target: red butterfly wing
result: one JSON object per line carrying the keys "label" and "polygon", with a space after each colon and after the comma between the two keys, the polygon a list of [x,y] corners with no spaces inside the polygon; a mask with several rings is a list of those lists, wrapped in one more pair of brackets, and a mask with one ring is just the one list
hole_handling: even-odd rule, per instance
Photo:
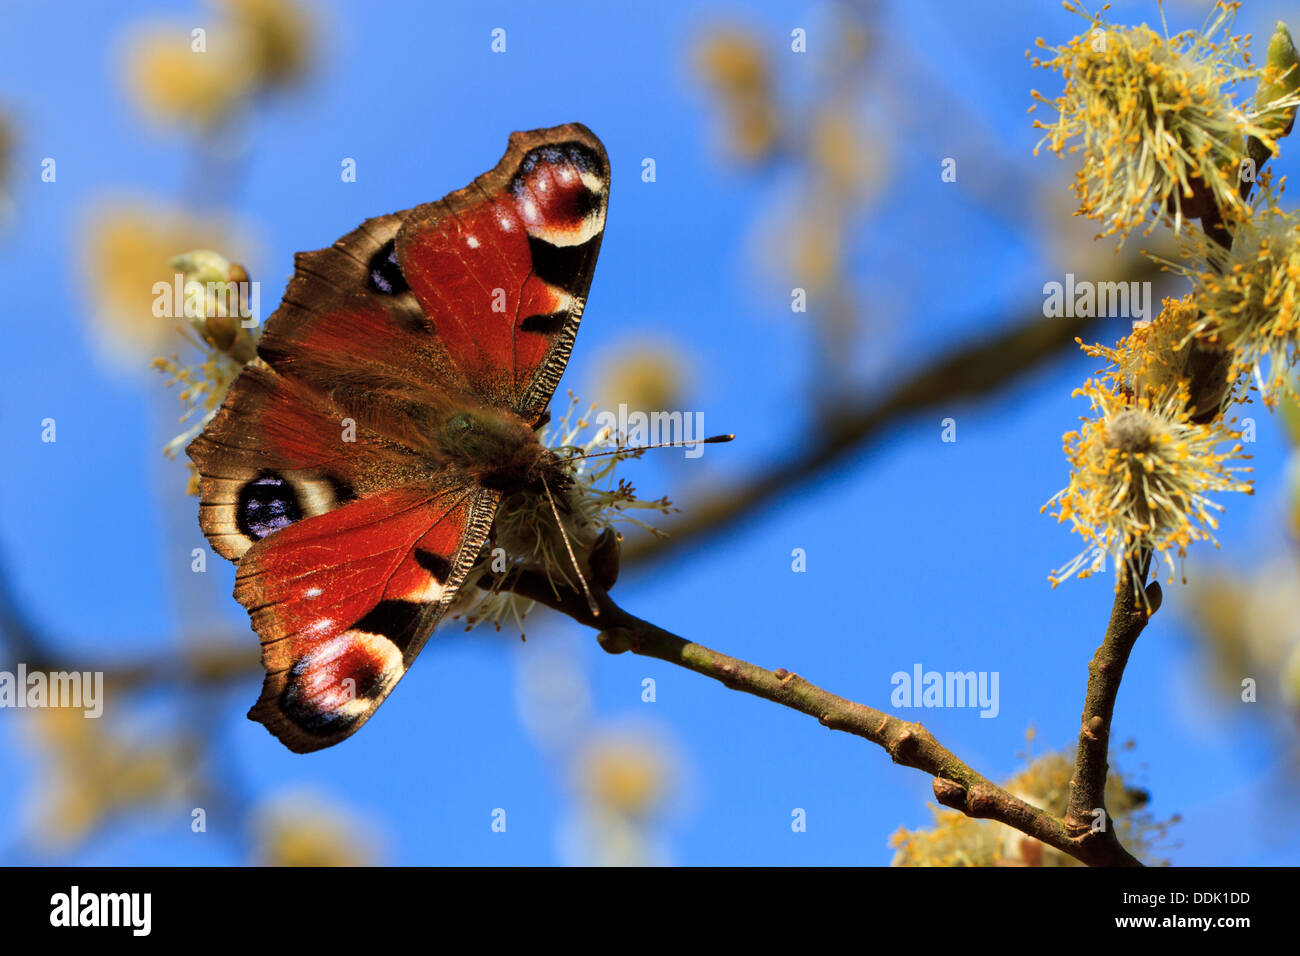
{"label": "red butterfly wing", "polygon": [[457,594],[488,533],[497,503],[497,495],[449,474],[440,483],[393,488],[355,501],[333,512],[297,522],[255,545],[239,563],[234,596],[247,608],[261,640],[266,674],[262,695],[250,713],[296,753],[330,747],[358,730],[402,677]]}
{"label": "red butterfly wing", "polygon": [[487,404],[511,410],[531,425],[545,411],[570,353],[588,293],[603,233],[609,188],[609,163],[601,142],[581,123],[511,135],[507,152],[494,169],[441,200],[411,209],[397,235],[396,252],[401,275],[431,323],[449,359],[465,375],[474,393]]}

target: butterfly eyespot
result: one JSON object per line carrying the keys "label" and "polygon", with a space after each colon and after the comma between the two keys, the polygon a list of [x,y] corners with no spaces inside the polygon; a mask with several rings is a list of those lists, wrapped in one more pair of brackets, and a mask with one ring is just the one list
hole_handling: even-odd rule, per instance
{"label": "butterfly eyespot", "polygon": [[266,473],[256,479],[247,483],[240,489],[236,510],[236,520],[240,531],[253,540],[259,540],[301,519],[303,512],[294,486],[282,477],[273,473]]}
{"label": "butterfly eyespot", "polygon": [[595,254],[603,224],[607,192],[607,171],[601,156],[576,141],[537,147],[525,153],[507,187],[528,233],[534,274],[550,284],[569,291],[578,291],[590,263],[588,253]]}
{"label": "butterfly eyespot", "polygon": [[554,166],[571,165],[580,173],[597,173],[601,168],[600,158],[589,147],[575,141],[537,147],[529,151],[520,162],[515,175],[510,184],[511,193],[518,196],[526,186],[526,179],[533,174],[539,165]]}
{"label": "butterfly eyespot", "polygon": [[395,239],[390,239],[374,253],[368,264],[368,287],[385,295],[396,295],[409,291],[409,287],[398,263],[395,246]]}
{"label": "butterfly eyespot", "polygon": [[284,714],[299,727],[311,734],[326,736],[338,733],[353,725],[392,684],[402,665],[401,651],[384,636],[357,630],[351,630],[335,637],[304,655],[290,668],[284,688],[279,698],[279,705]]}

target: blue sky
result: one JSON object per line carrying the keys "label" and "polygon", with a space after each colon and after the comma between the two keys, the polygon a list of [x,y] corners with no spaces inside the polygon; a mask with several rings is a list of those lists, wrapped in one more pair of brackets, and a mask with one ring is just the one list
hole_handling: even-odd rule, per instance
{"label": "blue sky", "polygon": [[[587,314],[562,387],[590,391],[602,355],[633,337],[663,338],[688,351],[695,374],[687,398],[712,430],[739,435],[695,462],[648,459],[625,466],[645,493],[689,500],[689,485],[747,473],[820,426],[805,402],[810,337],[753,261],[753,228],[793,184],[781,171],[739,172],[718,152],[718,116],[689,67],[690,51],[708,25],[736,19],[768,39],[789,97],[813,83],[826,8],[798,3],[443,4],[320,4],[323,59],[303,94],[277,99],[256,116],[236,213],[255,226],[266,312],[284,287],[295,251],[326,246],[365,218],[439,197],[496,163],[510,131],[581,120],[606,142],[613,170],[610,213]],[[1110,578],[1049,587],[1045,577],[1080,545],[1038,508],[1067,478],[1059,438],[1086,409],[1069,394],[1097,364],[1078,354],[1053,364],[987,403],[900,423],[871,448],[741,528],[620,581],[614,596],[628,609],[682,635],[762,665],[787,667],[842,695],[885,708],[897,669],[999,671],[1002,707],[994,720],[968,710],[909,711],[966,761],[995,780],[1014,772],[1030,724],[1043,751],[1074,742],[1087,667],[1110,610]],[[185,185],[185,142],[147,129],[122,95],[120,38],[149,12],[201,25],[209,8],[190,2],[142,4],[128,17],[95,4],[17,2],[0,13],[0,98],[18,122],[17,218],[0,241],[7,360],[0,384],[0,550],[24,607],[67,649],[97,656],[171,648],[178,634],[252,634],[230,593],[234,570],[215,557],[201,582],[189,576],[190,548],[203,545],[178,465],[160,461],[175,409],[156,372],[125,373],[102,362],[91,334],[75,256],[87,206],[122,193],[177,197]],[[671,861],[689,864],[885,864],[891,831],[929,822],[930,780],[862,741],[823,730],[815,721],[651,660],[603,654],[589,633],[560,618],[536,619],[527,643],[452,629],[432,641],[398,690],[356,739],[311,757],[293,756],[243,715],[260,681],[234,686],[208,715],[250,795],[302,788],[326,794],[378,831],[392,863],[552,864],[569,803],[563,772],[531,735],[517,706],[521,677],[558,648],[589,684],[595,723],[647,726],[676,752],[684,783],[657,833]],[[1056,90],[1052,77],[1033,75],[1023,54],[1038,35],[1066,40],[1081,24],[1053,3],[953,4],[899,3],[884,14],[882,83],[897,107],[963,118],[915,143],[894,143],[888,160],[898,181],[853,238],[850,268],[878,326],[862,353],[867,388],[1035,306],[1058,263],[984,206],[939,181],[939,159],[955,154],[962,170],[1003,163],[1032,192],[1060,171],[1055,157],[1032,157],[1028,88]],[[1152,792],[1155,816],[1183,815],[1175,863],[1297,863],[1300,831],[1280,810],[1278,735],[1213,696],[1193,639],[1179,626],[1177,587],[1135,650],[1116,711],[1114,736],[1139,742],[1118,764]],[[1217,554],[1196,551],[1188,571],[1215,560],[1246,568],[1286,546],[1279,524],[1285,449],[1276,422],[1261,420],[1254,497],[1230,499]],[[244,852],[217,836],[191,834],[187,812],[125,821],[74,854],[76,864],[236,863]],[[11,844],[36,781],[18,716],[0,711],[0,849]],[[917,103],[901,65],[920,59],[948,84],[944,102]],[[1266,35],[1281,6],[1259,2],[1241,14],[1238,28]],[[1159,20],[1155,4],[1115,4],[1112,20]],[[1171,4],[1171,25],[1200,24],[1201,6]],[[793,26],[810,31],[806,57],[785,52]],[[57,158],[58,182],[40,183],[40,159]],[[939,418],[957,419],[958,442],[941,443]],[[657,182],[643,184],[638,173],[644,156],[656,158]],[[42,418],[58,420],[57,444],[39,442]],[[490,30],[507,28],[507,54],[489,51]],[[357,183],[340,182],[341,157],[357,159]],[[507,807],[508,833],[492,833],[489,814]],[[794,547],[808,552],[808,573],[790,572]],[[807,833],[790,831],[793,807],[808,811]],[[657,680],[657,702],[641,702],[643,678]],[[972,124],[995,149],[969,149]]]}

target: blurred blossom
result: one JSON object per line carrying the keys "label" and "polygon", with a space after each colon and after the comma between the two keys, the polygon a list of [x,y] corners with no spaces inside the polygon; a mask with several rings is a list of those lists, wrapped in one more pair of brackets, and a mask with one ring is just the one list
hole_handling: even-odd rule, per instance
{"label": "blurred blossom", "polygon": [[565,750],[573,744],[590,718],[591,708],[590,692],[586,678],[576,661],[574,640],[571,636],[556,634],[553,639],[536,644],[530,643],[517,654],[516,707],[523,725],[543,749],[554,752]]}
{"label": "blurred blossom", "polygon": [[649,411],[678,409],[682,407],[684,385],[687,373],[687,356],[674,344],[662,339],[637,338],[619,343],[604,352],[596,364],[599,371],[595,387],[598,409],[617,410],[621,403],[633,410]]}
{"label": "blurred blossom", "polygon": [[791,57],[769,57],[760,39],[738,27],[722,27],[709,32],[697,49],[696,62],[703,81],[715,92],[729,128],[727,143],[733,155],[753,162],[779,156],[797,173],[797,193],[764,220],[760,242],[761,271],[787,288],[795,287],[810,305],[801,308],[818,340],[818,390],[829,397],[850,386],[862,319],[862,297],[846,273],[846,253],[866,203],[879,194],[888,178],[889,156],[885,131],[869,129],[863,117],[868,92],[865,88],[874,37],[871,10],[834,8],[828,27],[818,33],[832,39],[828,54],[812,59],[809,72],[790,70],[794,85],[811,76],[815,87],[806,102],[783,107],[776,101],[774,63],[790,64]]}
{"label": "blurred blossom", "polygon": [[175,315],[155,316],[154,306],[158,296],[153,287],[159,282],[172,284],[179,269],[170,263],[177,255],[194,248],[247,249],[247,245],[234,238],[226,224],[153,202],[116,200],[98,207],[81,232],[80,269],[82,287],[89,299],[91,317],[98,336],[112,358],[129,367],[141,367],[156,354],[172,351],[180,341],[176,332],[184,321],[181,311],[184,302],[174,304]]}
{"label": "blurred blossom", "polygon": [[654,813],[662,807],[670,781],[671,771],[671,758],[662,745],[646,736],[629,732],[599,734],[587,743],[576,759],[577,784],[579,790],[589,804],[629,817],[638,818]]}
{"label": "blurred blossom", "polygon": [[847,103],[837,107],[819,110],[813,120],[809,149],[811,161],[816,172],[827,188],[835,195],[853,197],[875,189],[883,182],[886,165],[884,152],[875,145],[882,137],[874,137],[871,145],[866,142],[858,120]]}
{"label": "blurred blossom", "polygon": [[256,78],[250,69],[248,55],[240,50],[229,30],[208,29],[203,53],[192,49],[191,28],[180,24],[147,23],[136,26],[128,39],[125,61],[127,87],[133,104],[149,119],[163,127],[178,126],[189,130],[202,131],[219,125],[230,117],[254,91]]}
{"label": "blurred blossom", "polygon": [[1282,690],[1288,706],[1294,711],[1300,709],[1300,641],[1293,648],[1282,669]]}
{"label": "blurred blossom", "polygon": [[193,768],[194,744],[183,738],[154,735],[149,738],[116,732],[107,718],[88,719],[77,709],[49,708],[32,711],[28,725],[47,770],[32,799],[31,811],[34,842],[47,850],[61,852],[73,849],[118,813],[168,807],[179,810],[181,800],[194,792]]}
{"label": "blurred blossom", "polygon": [[636,821],[598,807],[585,807],[572,813],[561,826],[559,837],[559,854],[562,864],[578,866],[657,866],[668,865],[662,846],[655,842]]}
{"label": "blurred blossom", "polygon": [[1300,405],[1294,396],[1295,388],[1293,387],[1290,394],[1286,396],[1279,406],[1279,421],[1284,426],[1286,436],[1293,446],[1300,446]]}
{"label": "blurred blossom", "polygon": [[759,41],[751,34],[739,28],[727,27],[709,31],[696,50],[695,63],[704,81],[714,90],[720,101],[728,123],[727,146],[738,159],[753,162],[767,158],[776,149],[779,133],[779,116],[771,88],[771,73],[769,61]]}
{"label": "blurred blossom", "polygon": [[668,746],[646,727],[593,730],[591,692],[578,658],[578,641],[571,635],[556,633],[544,643],[530,644],[518,654],[517,704],[522,722],[546,752],[565,768],[573,799],[557,830],[557,849],[561,862],[568,865],[601,866],[666,865],[667,851],[654,826],[664,814],[669,798],[679,790],[682,763]]}
{"label": "blurred blossom", "polygon": [[254,826],[256,845],[256,864],[266,866],[338,867],[379,865],[382,857],[375,834],[349,812],[312,793],[291,791],[269,799],[254,812]]}
{"label": "blurred blossom", "polygon": [[[216,18],[201,18],[197,27],[171,23],[145,22],[136,25],[128,37],[125,64],[128,90],[136,107],[158,125],[202,132],[216,128],[233,117],[259,95],[292,85],[302,78],[310,64],[313,42],[312,24],[304,10],[288,0],[218,0]],[[194,29],[205,30],[200,38],[193,36]]]}
{"label": "blurred blossom", "polygon": [[1189,624],[1211,651],[1212,672],[1218,686],[1229,699],[1240,700],[1243,678],[1254,678],[1259,686],[1258,700],[1274,700],[1278,691],[1293,709],[1300,705],[1297,666],[1300,654],[1300,565],[1290,556],[1267,564],[1246,578],[1224,572],[1199,575],[1196,586],[1188,590]]}
{"label": "blurred blossom", "polygon": [[1300,541],[1300,406],[1295,397],[1295,383],[1285,392],[1280,407],[1279,419],[1284,428],[1284,433],[1292,448],[1285,471],[1284,480],[1288,523],[1292,536]]}
{"label": "blurred blossom", "polygon": [[590,736],[574,754],[572,765],[573,783],[580,802],[561,832],[561,853],[565,861],[581,865],[622,866],[659,865],[667,863],[665,849],[654,833],[656,818],[663,816],[671,795],[676,791],[680,772],[678,759],[663,741],[641,729],[606,729]]}
{"label": "blurred blossom", "polygon": [[9,118],[0,112],[0,230],[7,226],[13,214],[14,204],[12,193],[13,184],[12,177],[13,154],[15,149],[15,133]]}
{"label": "blurred blossom", "polygon": [[836,8],[837,17],[834,24],[835,40],[837,45],[835,62],[840,68],[852,70],[864,65],[872,52],[876,34],[860,17],[860,12],[850,10],[846,8]]}
{"label": "blurred blossom", "polygon": [[[893,866],[1084,866],[1081,862],[1002,823],[968,817],[955,810],[933,807],[934,826],[912,830],[900,828],[890,840],[896,850]],[[1112,764],[1105,795],[1107,809],[1114,820],[1121,842],[1149,865],[1168,863],[1149,855],[1160,846],[1177,817],[1161,823],[1143,810],[1149,798],[1145,791],[1126,787],[1123,776]],[[1024,771],[1002,784],[1005,789],[1021,799],[1059,817],[1067,812],[1069,784],[1073,769],[1073,753],[1050,753],[1033,761]]]}
{"label": "blurred blossom", "polygon": [[810,203],[783,232],[784,256],[790,276],[797,278],[801,285],[814,298],[836,284],[842,273],[844,253],[844,234],[842,217],[832,202]]}
{"label": "blurred blossom", "polygon": [[290,0],[219,0],[217,5],[229,19],[248,57],[258,85],[266,89],[288,86],[300,80],[309,68],[314,46],[313,26],[307,9]]}

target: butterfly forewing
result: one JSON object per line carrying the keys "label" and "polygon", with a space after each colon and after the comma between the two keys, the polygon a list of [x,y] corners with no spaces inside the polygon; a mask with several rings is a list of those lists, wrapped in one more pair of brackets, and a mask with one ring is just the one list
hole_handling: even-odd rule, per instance
{"label": "butterfly forewing", "polygon": [[580,123],[553,129],[513,134],[506,154],[495,168],[446,198],[410,210],[398,234],[397,253],[403,277],[439,336],[447,354],[485,402],[512,410],[531,424],[545,411],[569,355],[585,305],[603,233],[609,190],[609,163],[601,142]]}

